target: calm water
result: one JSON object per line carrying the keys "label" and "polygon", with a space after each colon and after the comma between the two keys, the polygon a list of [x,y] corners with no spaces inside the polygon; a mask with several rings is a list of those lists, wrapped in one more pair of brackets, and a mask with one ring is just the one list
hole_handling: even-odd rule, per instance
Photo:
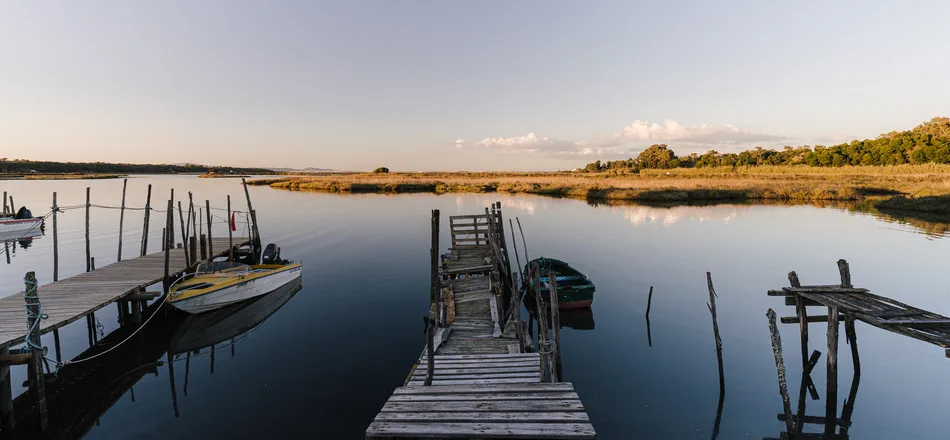
{"label": "calm water", "polygon": [[[145,374],[111,406],[86,434],[86,438],[246,438],[279,437],[359,438],[392,390],[401,383],[424,344],[422,317],[428,306],[429,209],[440,209],[443,215],[480,212],[493,201],[501,200],[508,218],[520,217],[526,232],[529,255],[564,258],[590,276],[598,288],[591,314],[572,315],[561,333],[565,379],[575,383],[601,439],[709,439],[717,415],[718,377],[705,277],[710,270],[716,286],[725,361],[726,394],[719,433],[721,439],[777,437],[785,426],[775,416],[782,411],[765,314],[770,306],[783,316],[795,311],[764,292],[787,285],[786,272],[796,269],[805,285],[837,282],[836,259],[849,260],[854,284],[936,312],[950,313],[950,243],[936,234],[924,235],[917,228],[839,209],[804,206],[726,206],[696,207],[592,206],[584,201],[498,194],[355,196],[292,192],[251,187],[265,242],[281,243],[285,258],[304,261],[303,289],[253,331],[233,343],[218,344],[214,358],[207,348],[189,358],[187,396],[184,392],[184,357],[173,363],[178,416],[174,410],[167,364]],[[942,349],[858,323],[857,332],[863,369],[850,432],[855,439],[947,438],[942,417],[950,412],[950,365]],[[92,187],[92,203],[119,205],[122,182],[118,181],[3,182],[5,188],[37,215],[47,211],[53,190],[59,192],[59,205],[82,205],[86,186]],[[243,209],[243,194],[238,181],[173,176],[129,179],[129,206],[143,206],[146,184],[153,183],[153,206],[162,207],[170,187],[221,208],[228,193],[236,209]],[[23,272],[35,270],[42,283],[52,280],[51,239],[47,236],[17,250],[10,265],[0,263],[4,283],[0,296],[20,291]],[[60,216],[61,277],[84,270],[83,210],[73,210]],[[99,267],[115,260],[118,210],[93,209],[93,253]],[[793,409],[796,405],[800,374],[797,326],[782,326]],[[65,358],[87,349],[86,328],[82,320],[62,332]],[[136,255],[142,225],[141,211],[126,212],[125,257]],[[181,324],[161,319],[168,331],[149,339],[145,362],[164,359],[168,336]],[[842,337],[839,400],[846,398],[852,377],[850,352]],[[823,400],[809,402],[808,415],[824,414],[824,358],[813,375]],[[93,390],[107,389],[129,374],[115,371],[84,385]],[[111,305],[96,314],[106,333],[116,327],[116,310]],[[153,216],[150,251],[158,251],[163,216]],[[812,348],[824,352],[824,325],[812,324]],[[649,347],[644,316],[649,286],[654,286]],[[13,368],[14,384],[25,380],[23,367]],[[103,397],[89,393],[79,408]],[[227,231],[220,223],[212,233],[219,237]]]}

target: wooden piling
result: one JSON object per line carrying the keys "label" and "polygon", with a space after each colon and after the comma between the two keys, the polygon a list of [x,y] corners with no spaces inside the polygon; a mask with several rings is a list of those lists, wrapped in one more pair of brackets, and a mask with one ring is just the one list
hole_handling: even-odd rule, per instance
{"label": "wooden piling", "polygon": [[841,287],[846,288],[852,288],[853,286],[851,283],[851,276],[848,262],[843,259],[839,259],[837,263],[839,270],[841,281]]}
{"label": "wooden piling", "polygon": [[649,320],[652,302],[653,286],[650,286],[648,296],[648,304],[647,306],[645,316],[646,314],[646,319]]}
{"label": "wooden piling", "polygon": [[[521,264],[519,252],[515,240],[513,248],[514,247],[516,255],[516,261],[518,265],[517,271],[523,278],[523,267]],[[509,222],[510,228],[512,232],[514,238],[514,225],[513,221],[509,218]],[[516,283],[515,285],[517,286],[517,280],[514,280]],[[521,281],[524,283],[524,280]]]}
{"label": "wooden piling", "polygon": [[39,416],[40,431],[45,430],[48,425],[48,419],[45,389],[45,379],[43,373],[43,350],[41,344],[40,322],[42,318],[40,300],[38,292],[38,285],[34,271],[26,272],[24,297],[27,310],[27,342],[32,356],[29,365],[29,376],[30,388],[35,398]]}
{"label": "wooden piling", "polygon": [[[8,433],[14,429],[15,425],[15,414],[13,408],[13,403],[12,386],[10,374],[10,366],[3,364],[0,368],[0,428],[4,433]],[[9,347],[2,347],[0,350],[0,356],[5,356],[9,355]]]}
{"label": "wooden piling", "polygon": [[190,236],[189,239],[189,253],[190,259],[187,264],[188,267],[194,266],[198,260],[197,256],[198,254],[198,241],[196,236]]}
{"label": "wooden piling", "polygon": [[526,263],[530,261],[531,261],[528,252],[526,245],[526,241],[520,221],[520,218],[516,217],[516,221],[519,229],[523,244],[524,254],[526,259]]}
{"label": "wooden piling", "polygon": [[127,182],[128,179],[123,179],[123,186],[121,202],[120,211],[120,217],[118,239],[117,261],[122,261],[123,228],[124,224],[124,216],[126,200]]}
{"label": "wooden piling", "polygon": [[170,269],[170,252],[172,245],[171,232],[173,229],[173,222],[172,218],[173,212],[173,203],[171,199],[167,203],[165,234],[164,270],[163,285],[165,294],[168,294],[171,282],[169,273]]}
{"label": "wooden piling", "polygon": [[199,233],[198,228],[198,212],[194,205],[193,196],[191,192],[189,192],[189,207],[191,226],[191,235],[197,238]]}
{"label": "wooden piling", "polygon": [[54,341],[54,347],[56,359],[57,363],[62,361],[61,349],[61,345],[59,333],[58,329],[53,329]]}
{"label": "wooden piling", "polygon": [[210,205],[210,201],[206,199],[207,232],[208,250],[209,259],[215,255],[214,252],[212,242],[213,241],[212,234],[212,215]]}
{"label": "wooden piling", "polygon": [[228,227],[227,225],[229,244],[229,251],[228,253],[229,257],[229,261],[234,261],[233,231],[231,221],[233,214],[231,208],[231,199],[229,194],[227,197],[227,217]]}
{"label": "wooden piling", "polygon": [[562,359],[559,332],[559,303],[557,295],[556,278],[556,273],[553,271],[549,271],[548,275],[550,286],[549,292],[551,307],[551,315],[553,339],[553,357],[555,366],[554,370],[556,374],[556,379],[552,379],[553,382],[563,381],[562,366]]}
{"label": "wooden piling", "polygon": [[207,238],[205,234],[201,234],[199,239],[200,243],[200,259],[203,261],[208,259],[208,245]]}
{"label": "wooden piling", "polygon": [[147,251],[148,238],[149,222],[151,209],[150,204],[152,188],[151,184],[148,185],[146,204],[145,205],[143,224],[143,229],[141,241],[140,252],[140,256],[146,255]]}
{"label": "wooden piling", "polygon": [[[178,407],[177,390],[175,384],[174,361],[171,351],[169,350],[167,353],[167,363],[172,401],[175,418],[178,418],[180,415]],[[169,204],[171,205],[171,201]]]}
{"label": "wooden piling", "polygon": [[[838,328],[838,316],[839,312],[837,307],[828,307],[828,328],[827,332],[828,344],[828,348],[826,356],[827,367],[826,380],[826,391],[827,395],[826,404],[826,418],[835,418],[837,414],[837,403],[838,379],[837,374]],[[834,434],[834,432],[828,432],[826,427],[826,434]]]}
{"label": "wooden piling", "polygon": [[553,381],[554,372],[552,355],[553,353],[553,343],[549,336],[547,329],[548,318],[544,307],[540,290],[540,266],[536,262],[532,267],[532,286],[534,293],[538,323],[538,351],[541,356],[541,367],[542,375],[548,371],[548,377],[547,381]]}
{"label": "wooden piling", "polygon": [[439,235],[440,221],[440,211],[436,209],[431,211],[431,236],[430,259],[430,304],[435,304],[440,302],[440,282],[438,272]]}
{"label": "wooden piling", "polygon": [[15,215],[17,212],[17,211],[14,204],[14,200],[12,195],[9,196],[11,214]]}
{"label": "wooden piling", "polygon": [[261,246],[260,235],[255,211],[252,205],[247,183],[245,178],[242,178],[242,182],[247,202],[249,217],[252,229],[251,238],[253,246],[257,252],[260,252]]}
{"label": "wooden piling", "polygon": [[790,404],[790,400],[788,394],[786,378],[786,371],[782,354],[782,348],[781,339],[776,322],[776,313],[770,308],[767,312],[767,316],[769,320],[769,326],[771,337],[771,342],[777,370],[780,394],[782,399],[786,425],[788,433],[795,433],[793,424]]}
{"label": "wooden piling", "polygon": [[187,235],[185,227],[184,215],[181,202],[177,201],[180,224],[182,237],[182,245],[185,255],[186,266],[190,260],[188,250],[188,246]]}
{"label": "wooden piling", "polygon": [[90,263],[92,272],[93,271],[96,269],[95,261],[95,257],[90,257]]}
{"label": "wooden piling", "polygon": [[709,301],[707,305],[712,317],[712,322],[716,348],[719,373],[720,392],[724,393],[725,387],[722,348],[722,341],[720,335],[717,316],[716,303],[717,294],[716,294],[711,277],[711,272],[706,273],[708,291],[709,293]]}
{"label": "wooden piling", "polygon": [[58,282],[58,262],[59,258],[58,251],[58,239],[57,216],[58,211],[57,198],[57,193],[53,191],[53,202],[51,210],[52,214],[52,229],[53,251],[53,280]]}
{"label": "wooden piling", "polygon": [[427,357],[426,378],[425,376],[424,386],[431,386],[434,373],[434,359],[435,355],[434,342],[434,337],[435,327],[431,321],[427,328],[426,335],[427,341],[426,345]]}
{"label": "wooden piling", "polygon": [[4,191],[3,194],[3,215],[7,215],[9,212],[8,213],[7,198],[7,191]]}
{"label": "wooden piling", "polygon": [[88,273],[91,269],[91,259],[90,236],[90,209],[91,205],[90,200],[90,187],[86,187],[86,192],[85,215],[85,240],[86,262],[86,270]]}

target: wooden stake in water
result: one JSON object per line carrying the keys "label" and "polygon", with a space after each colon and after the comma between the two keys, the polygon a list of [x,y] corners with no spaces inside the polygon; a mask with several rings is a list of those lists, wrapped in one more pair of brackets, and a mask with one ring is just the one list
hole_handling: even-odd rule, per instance
{"label": "wooden stake in water", "polygon": [[150,204],[152,186],[149,183],[148,188],[147,197],[145,206],[143,222],[143,229],[140,250],[140,256],[146,255],[147,249],[148,239],[149,221],[151,209]]}
{"label": "wooden stake in water", "polygon": [[559,335],[559,301],[557,296],[556,275],[555,271],[549,271],[548,276],[550,287],[549,291],[550,295],[551,315],[553,339],[553,356],[555,367],[556,377],[556,381],[563,380],[561,359],[562,359]]}
{"label": "wooden stake in water", "polygon": [[233,233],[231,223],[232,215],[230,194],[227,197],[227,217],[228,227],[227,225],[229,244],[229,249],[228,253],[229,257],[229,261],[234,261],[233,238]]}
{"label": "wooden stake in water", "polygon": [[53,191],[53,205],[51,209],[52,213],[52,224],[53,246],[53,280],[58,282],[58,262],[59,258],[58,253],[58,240],[57,215],[58,211],[57,200],[57,193]]}
{"label": "wooden stake in water", "polygon": [[719,330],[716,307],[716,301],[717,295],[714,288],[710,272],[706,273],[710,301],[707,303],[707,307],[711,313],[716,347],[719,371],[720,392],[723,393],[725,389],[722,350],[722,343]]}
{"label": "wooden stake in water", "polygon": [[783,407],[787,431],[790,434],[794,432],[791,412],[790,401],[787,390],[786,371],[782,354],[782,348],[781,339],[776,322],[776,313],[770,308],[767,312],[772,345],[778,376],[780,394],[783,402]]}
{"label": "wooden stake in water", "polygon": [[117,261],[122,261],[122,251],[123,235],[124,215],[126,199],[127,179],[123,179],[123,185],[122,196],[120,210],[120,218],[119,227],[118,242]]}
{"label": "wooden stake in water", "polygon": [[186,265],[189,260],[188,248],[187,237],[185,228],[184,215],[181,202],[178,200],[178,211],[180,223],[181,231],[183,239],[182,244],[183,250],[185,254]]}
{"label": "wooden stake in water", "polygon": [[90,200],[90,187],[86,187],[86,192],[85,217],[85,239],[86,261],[86,270],[88,273],[91,269],[91,260],[90,237],[90,209],[91,205]]}
{"label": "wooden stake in water", "polygon": [[17,212],[12,195],[9,196],[11,214],[14,214],[14,216]]}
{"label": "wooden stake in water", "polygon": [[208,258],[214,258],[214,246],[211,245],[211,200],[205,200],[205,213],[208,217]]}

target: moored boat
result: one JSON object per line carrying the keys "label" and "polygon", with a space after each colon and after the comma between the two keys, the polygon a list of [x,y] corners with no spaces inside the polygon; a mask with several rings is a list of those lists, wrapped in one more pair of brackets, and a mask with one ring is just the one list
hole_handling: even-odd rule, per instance
{"label": "moored boat", "polygon": [[[542,257],[528,262],[524,268],[524,274],[530,274],[533,266],[536,262],[540,268],[541,300],[549,303],[551,281],[548,274],[554,271],[558,302],[558,309],[573,309],[589,307],[592,303],[595,286],[586,276],[563,261],[550,258]],[[532,291],[525,286],[521,286],[523,290]]]}
{"label": "moored boat", "polygon": [[37,218],[33,217],[31,212],[23,206],[15,215],[0,216],[0,235],[5,236],[10,236],[22,234],[28,234],[34,231],[39,231],[43,224],[44,219],[41,217]]}
{"label": "moored boat", "polygon": [[174,307],[189,313],[202,313],[254,298],[276,290],[300,278],[303,265],[280,260],[279,249],[274,245],[269,245],[264,255],[264,264],[256,264],[250,265],[228,261],[203,263],[195,273],[187,275],[172,285],[168,302]]}

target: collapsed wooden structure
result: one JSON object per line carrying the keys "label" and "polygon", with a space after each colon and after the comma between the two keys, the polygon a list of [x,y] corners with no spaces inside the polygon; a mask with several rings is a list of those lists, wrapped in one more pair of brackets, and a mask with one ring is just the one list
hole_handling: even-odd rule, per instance
{"label": "collapsed wooden structure", "polygon": [[[557,323],[552,326],[553,336],[547,336],[547,326],[542,324],[538,350],[526,336],[526,323],[520,319],[521,298],[508,255],[500,202],[482,214],[450,217],[452,244],[449,254],[439,255],[439,211],[433,211],[432,224],[430,312],[426,346],[403,385],[395,390],[366,431],[367,439],[410,438],[540,438],[595,439],[595,431],[572,384],[559,381]],[[552,289],[552,316],[557,314],[556,289]],[[539,275],[535,270],[529,277],[536,280]],[[538,302],[539,312],[547,307]]]}

